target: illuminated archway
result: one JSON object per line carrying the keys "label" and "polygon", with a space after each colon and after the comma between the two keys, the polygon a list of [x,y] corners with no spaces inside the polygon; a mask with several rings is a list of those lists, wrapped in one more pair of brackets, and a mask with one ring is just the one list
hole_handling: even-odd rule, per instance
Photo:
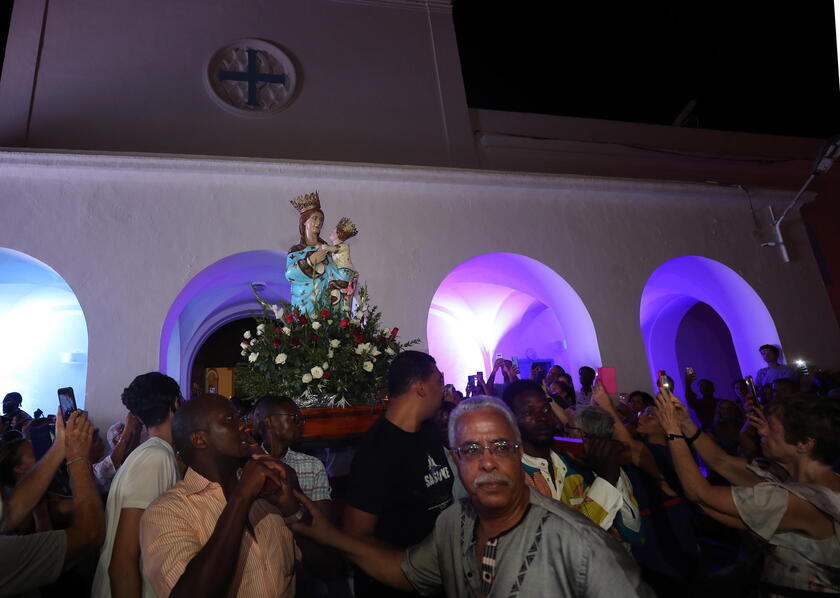
{"label": "illuminated archway", "polygon": [[640,307],[640,326],[648,358],[651,380],[655,382],[657,370],[665,370],[674,379],[677,395],[684,396],[683,375],[677,353],[677,337],[680,326],[687,313],[699,303],[705,303],[719,315],[729,330],[740,370],[744,374],[754,374],[764,363],[758,351],[759,346],[766,343],[779,345],[780,341],[773,319],[760,297],[742,277],[725,265],[705,257],[684,256],[669,260],[657,268],[650,276],[643,290]]}
{"label": "illuminated archway", "polygon": [[428,347],[448,381],[463,389],[468,375],[478,371],[489,372],[496,354],[501,353],[507,358],[518,356],[524,371],[531,360],[549,359],[574,373],[582,364],[598,368],[602,363],[593,322],[581,299],[570,285],[552,269],[529,257],[508,253],[491,253],[472,258],[453,269],[440,284],[430,306],[427,323]]}
{"label": "illuminated archway", "polygon": [[284,275],[286,254],[278,251],[257,250],[236,254],[222,259],[204,269],[191,280],[178,295],[168,313],[162,329],[160,351],[160,370],[178,381],[184,395],[189,396],[192,363],[200,347],[215,330],[230,322],[251,316],[260,311],[250,286],[253,281],[265,284],[261,294],[269,302],[275,303],[281,299],[288,301],[290,297],[289,285]]}
{"label": "illuminated archway", "polygon": [[0,367],[0,397],[11,391],[20,392],[23,398],[22,408],[31,415],[40,408],[45,415],[55,413],[58,400],[56,390],[61,387],[72,386],[79,407],[84,408],[87,370],[88,334],[85,317],[75,294],[64,279],[54,270],[39,260],[17,251],[0,247]]}

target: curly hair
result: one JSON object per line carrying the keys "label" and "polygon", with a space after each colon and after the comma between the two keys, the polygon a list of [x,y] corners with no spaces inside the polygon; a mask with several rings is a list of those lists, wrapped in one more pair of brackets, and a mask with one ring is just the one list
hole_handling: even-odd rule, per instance
{"label": "curly hair", "polygon": [[176,402],[181,395],[178,384],[174,379],[159,372],[151,372],[137,376],[128,387],[124,389],[121,398],[123,404],[131,413],[140,419],[147,428],[161,424],[166,420],[170,412],[174,411]]}
{"label": "curly hair", "polygon": [[805,395],[798,395],[772,402],[769,411],[780,419],[784,430],[785,441],[791,444],[806,442],[809,438],[814,440],[814,447],[810,457],[823,464],[832,465],[840,458],[840,406],[837,402],[818,397]]}

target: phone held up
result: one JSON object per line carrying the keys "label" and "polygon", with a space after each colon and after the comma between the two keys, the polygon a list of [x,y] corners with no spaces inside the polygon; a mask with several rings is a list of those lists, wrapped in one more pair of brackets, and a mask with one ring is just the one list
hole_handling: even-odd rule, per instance
{"label": "phone held up", "polygon": [[669,381],[665,370],[659,370],[657,374],[658,378],[657,383],[657,388],[667,388],[671,390]]}
{"label": "phone held up", "polygon": [[77,408],[74,392],[72,387],[64,387],[57,390],[61,410],[64,421],[66,422],[71,414],[78,409]]}

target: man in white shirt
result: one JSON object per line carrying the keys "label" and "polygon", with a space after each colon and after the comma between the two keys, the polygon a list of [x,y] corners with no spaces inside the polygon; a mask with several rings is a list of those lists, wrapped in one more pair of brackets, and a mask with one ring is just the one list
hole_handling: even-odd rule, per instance
{"label": "man in white shirt", "polygon": [[777,380],[783,378],[787,378],[793,380],[795,376],[794,372],[789,366],[779,363],[780,353],[777,347],[769,344],[761,345],[759,350],[763,358],[767,364],[767,367],[759,369],[755,377],[754,381],[757,392],[761,392],[762,388],[766,385],[771,384]]}
{"label": "man in white shirt", "polygon": [[138,598],[156,598],[153,588],[143,576],[140,560],[139,528],[140,518],[149,504],[174,485],[180,476],[172,444],[172,418],[181,401],[180,389],[173,379],[157,371],[138,376],[123,392],[122,401],[128,410],[142,421],[149,433],[149,439],[134,450],[117,472],[112,483],[106,506],[107,532],[94,579],[92,594],[95,598],[125,597]]}

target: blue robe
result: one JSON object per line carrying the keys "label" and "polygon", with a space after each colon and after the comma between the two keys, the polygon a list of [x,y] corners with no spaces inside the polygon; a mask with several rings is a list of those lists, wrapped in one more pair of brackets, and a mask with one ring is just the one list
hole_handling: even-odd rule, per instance
{"label": "blue robe", "polygon": [[306,257],[318,250],[313,246],[297,245],[291,248],[287,256],[285,275],[291,286],[291,304],[296,307],[303,313],[317,312],[331,304],[330,297],[331,288],[335,286],[329,283],[336,281],[340,285],[346,286],[345,278],[333,262],[331,255],[327,254],[324,260],[313,267],[306,262]]}

